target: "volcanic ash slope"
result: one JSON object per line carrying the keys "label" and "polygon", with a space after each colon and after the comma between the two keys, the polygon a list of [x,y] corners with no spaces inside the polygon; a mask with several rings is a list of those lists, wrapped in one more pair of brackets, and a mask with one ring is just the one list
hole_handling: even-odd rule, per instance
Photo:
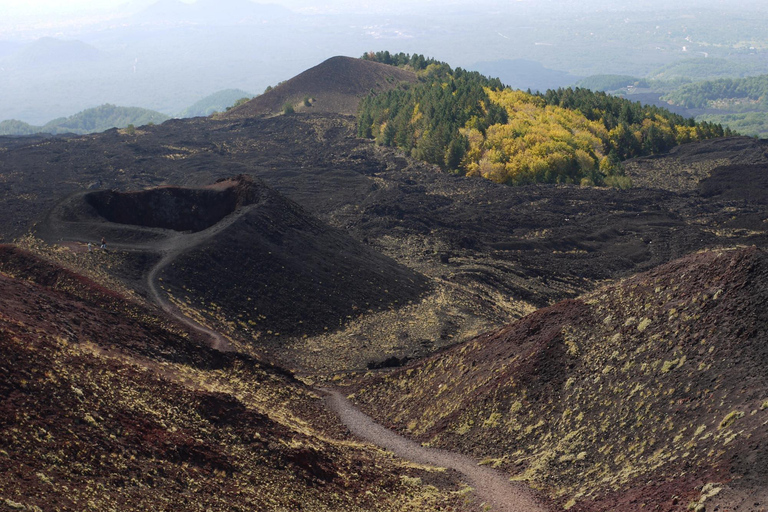
{"label": "volcanic ash slope", "polygon": [[208,349],[206,340],[156,309],[136,303],[81,276],[10,246],[0,247],[0,505],[5,510],[257,510],[350,511],[463,510],[464,499],[453,476],[417,469],[374,449],[355,442],[315,392],[275,366],[241,354]]}
{"label": "volcanic ash slope", "polygon": [[370,377],[356,392],[355,397],[371,414],[423,441],[475,455],[521,479],[529,480],[573,510],[638,510],[659,505],[661,510],[679,510],[720,499],[742,504],[741,510],[759,510],[768,484],[768,345],[765,341],[768,334],[768,254],[756,248],[696,253],[576,299],[564,301],[536,312],[504,328],[387,375]]}

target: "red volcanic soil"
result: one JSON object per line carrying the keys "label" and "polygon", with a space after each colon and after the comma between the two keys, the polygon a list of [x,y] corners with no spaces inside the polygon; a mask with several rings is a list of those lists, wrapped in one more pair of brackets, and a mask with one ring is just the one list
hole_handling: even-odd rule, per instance
{"label": "red volcanic soil", "polygon": [[421,496],[421,489],[405,483],[401,476],[425,481],[444,489],[456,489],[456,481],[448,475],[435,478],[430,473],[403,466],[381,452],[348,443],[344,428],[313,392],[280,369],[240,354],[214,352],[181,324],[149,308],[135,304],[89,280],[10,246],[0,247],[0,507],[22,510],[310,510],[391,510],[396,504],[414,500],[433,510],[461,510],[459,500],[446,492]]}
{"label": "red volcanic soil", "polygon": [[[415,73],[398,68],[366,60],[338,56],[329,59],[283,83],[243,105],[223,114],[224,118],[233,119],[281,113],[286,104],[292,105],[296,111],[305,111],[315,113],[329,113],[353,115],[357,113],[359,100],[372,92],[381,92],[395,88],[402,83],[414,83],[417,79]],[[304,98],[311,98],[311,106],[304,105]]]}
{"label": "red volcanic soil", "polygon": [[[573,510],[686,510],[689,503],[700,504],[739,503],[739,510],[764,511],[768,485],[768,360],[768,314],[768,254],[754,247],[736,250],[696,253],[592,293],[536,312],[504,328],[387,375],[375,376],[357,387],[355,397],[375,417],[434,446],[457,450],[482,458],[540,486]],[[720,489],[723,497],[707,496],[712,489]]]}

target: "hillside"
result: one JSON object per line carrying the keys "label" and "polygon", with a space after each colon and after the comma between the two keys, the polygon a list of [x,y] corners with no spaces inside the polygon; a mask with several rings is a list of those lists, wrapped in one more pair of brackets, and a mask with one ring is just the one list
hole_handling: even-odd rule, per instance
{"label": "hillside", "polygon": [[458,68],[454,70],[446,63],[434,62],[419,73],[420,81],[412,87],[395,89],[366,97],[362,102],[358,116],[358,136],[374,139],[380,145],[396,147],[415,158],[437,165],[449,172],[486,178],[496,182],[512,185],[535,183],[574,183],[586,185],[608,185],[626,189],[632,184],[623,177],[621,162],[633,157],[665,153],[677,145],[734,134],[718,125],[687,119],[664,109],[585,89],[559,89],[536,95],[511,89],[499,80]]}
{"label": "hillside", "polygon": [[768,131],[763,114],[766,110],[766,76],[742,67],[737,63],[721,59],[707,59],[684,60],[664,68],[643,78],[615,75],[598,75],[581,80],[576,86],[599,91],[605,91],[632,101],[664,108],[682,116],[695,118],[697,122],[719,124],[739,134],[750,136],[764,136]]}
{"label": "hillside", "polygon": [[253,94],[247,92],[240,89],[226,89],[212,94],[201,99],[179,113],[176,117],[185,118],[203,116],[208,116],[216,112],[222,112],[233,106],[239,100],[246,98],[252,98]]}
{"label": "hillside", "polygon": [[[561,186],[506,187],[484,180],[448,175],[396,152],[356,138],[354,122],[337,116],[313,114],[229,121],[203,118],[170,121],[129,134],[115,131],[73,139],[17,141],[0,155],[0,202],[0,235],[9,241],[44,223],[48,213],[67,196],[92,189],[139,190],[161,186],[198,187],[245,172],[257,177],[327,225],[342,230],[359,243],[428,278],[430,292],[418,299],[393,297],[382,310],[348,312],[317,336],[294,336],[280,340],[280,355],[288,367],[330,371],[398,364],[470,338],[564,298],[574,298],[608,279],[624,277],[700,249],[741,244],[766,245],[766,205],[718,195],[706,197],[695,191],[667,191],[638,186],[626,191],[595,187]],[[702,161],[723,151],[738,156],[739,162],[760,164],[764,150],[755,139],[736,138],[682,146],[681,151],[699,152]],[[134,281],[144,264],[128,263],[112,271]],[[648,163],[670,162],[651,173],[677,172],[675,160],[649,159]],[[367,295],[366,291],[345,290],[355,282],[337,281],[340,295]],[[230,302],[239,308],[255,296],[248,294]],[[232,320],[243,311],[219,312]],[[96,242],[103,235],[94,232],[88,238]],[[725,180],[733,170],[724,169]]]}
{"label": "hillside", "polygon": [[[627,174],[637,187],[661,189],[681,193],[701,190],[714,174],[718,174],[721,181],[729,182],[729,188],[741,190],[740,199],[763,201],[766,193],[761,177],[763,169],[768,162],[768,142],[751,138],[738,137],[710,141],[677,147],[667,154],[648,158],[639,158],[625,162],[624,166]],[[754,169],[754,176],[744,176],[738,171],[738,167],[746,167]],[[715,195],[708,193],[709,198]]]}
{"label": "hillside", "polygon": [[415,468],[380,451],[352,441],[334,415],[326,410],[319,395],[276,366],[239,354],[218,352],[207,347],[205,338],[156,310],[107,290],[101,285],[11,246],[1,246],[0,251],[0,349],[5,356],[0,371],[0,495],[5,508],[80,510],[87,508],[131,510],[282,509],[357,511],[463,510],[464,498],[454,493],[459,486],[451,476]]}
{"label": "hillside", "polygon": [[[230,335],[239,350],[251,353],[266,346],[278,353],[285,338],[305,338],[341,328],[355,318],[418,301],[431,287],[424,277],[369,248],[338,229],[329,227],[263,184],[243,175],[202,188],[159,187],[135,192],[98,191],[76,194],[57,206],[37,230],[38,235],[51,242],[58,240],[95,242],[106,236],[111,251],[127,260],[122,279],[133,274],[132,287],[201,317],[204,323]],[[366,360],[355,359],[356,366],[364,365]]]}
{"label": "hillside", "polygon": [[697,108],[714,107],[719,109],[736,111],[745,110],[766,110],[768,106],[768,74],[759,76],[735,79],[729,78],[694,83],[682,87],[665,97],[669,102],[676,105],[682,105],[688,108]]}
{"label": "hillside", "polygon": [[684,82],[708,80],[730,77],[742,77],[754,73],[755,68],[739,61],[722,58],[689,58],[674,62],[652,71],[648,74],[650,79],[659,80],[675,80]]}
{"label": "hillside", "polygon": [[262,94],[246,104],[227,112],[223,117],[227,119],[247,118],[258,115],[273,115],[283,112],[285,105],[290,105],[298,112],[329,113],[356,115],[360,99],[372,92],[378,92],[393,89],[401,83],[411,83],[416,81],[416,75],[412,72],[366,60],[343,57],[333,57]]}
{"label": "hillside", "polygon": [[97,61],[103,58],[103,53],[93,46],[78,40],[62,40],[51,37],[44,37],[25,45],[16,52],[12,53],[7,62],[14,63],[19,63],[42,68],[50,66],[62,67],[76,65]]}
{"label": "hillside", "polygon": [[622,90],[626,90],[629,87],[648,87],[647,81],[636,77],[625,75],[596,75],[584,78],[575,83],[575,87],[587,89],[600,92],[609,92],[614,93]]}
{"label": "hillside", "polygon": [[706,113],[699,116],[700,119],[726,124],[742,134],[764,136],[768,131],[762,114],[768,110],[768,74],[743,78],[723,78],[715,80],[707,80],[684,85],[663,97],[671,104],[696,109],[703,109]]}
{"label": "hillside", "polygon": [[756,511],[768,496],[768,444],[765,427],[768,422],[768,353],[763,342],[768,324],[763,305],[768,295],[768,254],[755,248],[694,254],[581,297],[542,309],[506,327],[389,374],[367,376],[354,388],[356,401],[366,405],[369,413],[429,445],[462,450],[544,490],[570,510],[685,510],[689,503],[707,503],[706,508],[739,505]]}
{"label": "hillside", "polygon": [[114,128],[125,128],[130,125],[141,126],[152,123],[159,124],[169,119],[166,115],[151,110],[134,107],[119,107],[114,105],[106,104],[94,108],[88,109],[68,117],[55,119],[42,126],[34,126],[20,121],[8,120],[0,122],[0,135],[28,135],[40,133],[61,134],[87,134],[101,132]]}

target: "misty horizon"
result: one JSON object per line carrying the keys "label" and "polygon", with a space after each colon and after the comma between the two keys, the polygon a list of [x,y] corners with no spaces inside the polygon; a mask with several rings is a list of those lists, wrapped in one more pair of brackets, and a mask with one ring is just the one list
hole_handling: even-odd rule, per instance
{"label": "misty horizon", "polygon": [[743,2],[736,8],[721,0],[666,2],[656,0],[639,5],[629,2],[555,0],[502,2],[494,0],[413,3],[402,0],[373,2],[285,0],[258,3],[247,0],[210,1],[154,0],[111,1],[78,0],[73,2],[3,2],[0,30],[0,120],[15,119],[36,125],[104,104],[141,107],[173,117],[203,97],[234,88],[255,95],[335,55],[358,57],[369,51],[417,53],[460,67],[495,76],[515,88],[538,90],[570,86],[593,75],[624,75],[643,79],[682,80],[750,76],[768,73],[763,51],[768,50],[768,6],[756,1]]}

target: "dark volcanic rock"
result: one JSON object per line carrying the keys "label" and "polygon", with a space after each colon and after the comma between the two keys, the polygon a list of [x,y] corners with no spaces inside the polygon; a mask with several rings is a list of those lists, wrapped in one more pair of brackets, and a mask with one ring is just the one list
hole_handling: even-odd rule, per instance
{"label": "dark volcanic rock", "polygon": [[258,198],[258,192],[255,187],[249,186],[250,180],[243,176],[235,179],[236,186],[221,181],[216,185],[199,189],[172,187],[165,187],[133,192],[121,192],[113,190],[88,193],[84,197],[85,202],[94,208],[96,214],[111,222],[125,224],[195,232],[211,227],[239,208],[255,202]]}
{"label": "dark volcanic rock", "polygon": [[705,252],[690,255],[581,297],[540,310],[500,330],[488,333],[443,353],[356,385],[355,398],[368,406],[370,414],[433,445],[460,450],[491,461],[548,489],[551,496],[566,496],[573,510],[672,510],[709,499],[702,487],[727,489],[728,503],[741,503],[745,510],[758,511],[768,488],[768,430],[768,372],[768,316],[764,308],[768,295],[768,254],[755,248]]}
{"label": "dark volcanic rock", "polygon": [[[359,101],[372,92],[381,92],[395,88],[403,83],[412,83],[417,81],[416,73],[399,68],[361,59],[339,56],[333,57],[285,82],[244,104],[225,113],[222,117],[231,119],[276,114],[281,112],[287,103],[298,111],[355,115],[358,110]],[[304,103],[305,98],[309,101],[309,106]]]}
{"label": "dark volcanic rock", "polygon": [[[566,186],[506,187],[483,180],[447,175],[395,152],[356,138],[353,118],[334,115],[305,114],[270,118],[222,120],[201,119],[172,121],[128,135],[115,130],[99,135],[68,139],[50,139],[0,152],[0,228],[6,240],[22,235],[37,222],[39,233],[50,242],[67,241],[66,233],[45,232],[47,214],[67,195],[88,192],[88,186],[99,180],[102,188],[129,192],[162,186],[199,187],[240,173],[256,176],[324,222],[429,279],[433,293],[419,311],[402,312],[405,296],[386,301],[357,300],[365,293],[339,290],[350,309],[333,311],[333,325],[319,326],[338,331],[340,318],[358,322],[355,330],[322,342],[323,348],[300,343],[291,349],[301,358],[318,350],[329,355],[328,361],[341,361],[337,349],[356,356],[341,367],[361,367],[390,358],[414,358],[499,325],[533,310],[591,289],[599,282],[645,270],[700,249],[745,244],[766,245],[768,205],[723,193],[702,194],[698,188],[717,166],[723,183],[740,180],[737,168],[723,165],[758,165],[765,160],[763,142],[742,138],[724,139],[681,147],[666,157],[643,160],[637,172],[647,172],[650,186],[655,178],[678,176],[682,187],[666,189],[638,187],[625,191],[601,188]],[[158,242],[169,235],[153,228],[102,222],[79,241],[106,239],[134,246]],[[263,292],[289,293],[273,279],[238,299],[231,295],[226,302],[238,311],[220,311],[229,320],[241,314],[248,297],[269,297]],[[371,317],[363,303],[393,305],[400,315]],[[286,332],[282,326],[249,326],[249,332]],[[750,184],[750,194],[759,195],[763,187],[758,179]],[[244,287],[222,287],[228,294],[245,293]],[[326,246],[322,257],[343,262]],[[291,321],[306,321],[296,309]],[[231,259],[216,257],[217,269]],[[288,332],[306,334],[298,324]],[[386,339],[384,354],[374,350]],[[319,358],[311,357],[295,363],[303,365]],[[288,269],[301,262],[297,253]],[[688,166],[702,164],[695,173]],[[313,279],[301,279],[308,287]]]}
{"label": "dark volcanic rock", "polygon": [[37,231],[48,239],[97,240],[106,235],[109,249],[126,250],[136,262],[138,254],[158,254],[165,257],[158,262],[148,258],[146,262],[157,266],[143,269],[149,280],[159,275],[166,293],[206,314],[209,320],[260,344],[291,336],[313,335],[335,330],[364,313],[387,309],[419,299],[431,286],[425,277],[364,245],[339,229],[328,226],[259,181],[243,175],[200,188],[165,187],[134,192],[100,191],[75,194],[57,206]]}
{"label": "dark volcanic rock", "polygon": [[268,340],[290,336],[314,335],[339,328],[350,320],[370,311],[384,309],[416,300],[429,289],[429,282],[423,276],[362,244],[339,229],[328,226],[314,218],[299,206],[276,193],[266,190],[259,204],[247,210],[227,228],[182,254],[160,274],[176,297],[189,296],[196,307],[211,310],[205,306],[214,303],[225,321],[237,321],[238,328]]}

